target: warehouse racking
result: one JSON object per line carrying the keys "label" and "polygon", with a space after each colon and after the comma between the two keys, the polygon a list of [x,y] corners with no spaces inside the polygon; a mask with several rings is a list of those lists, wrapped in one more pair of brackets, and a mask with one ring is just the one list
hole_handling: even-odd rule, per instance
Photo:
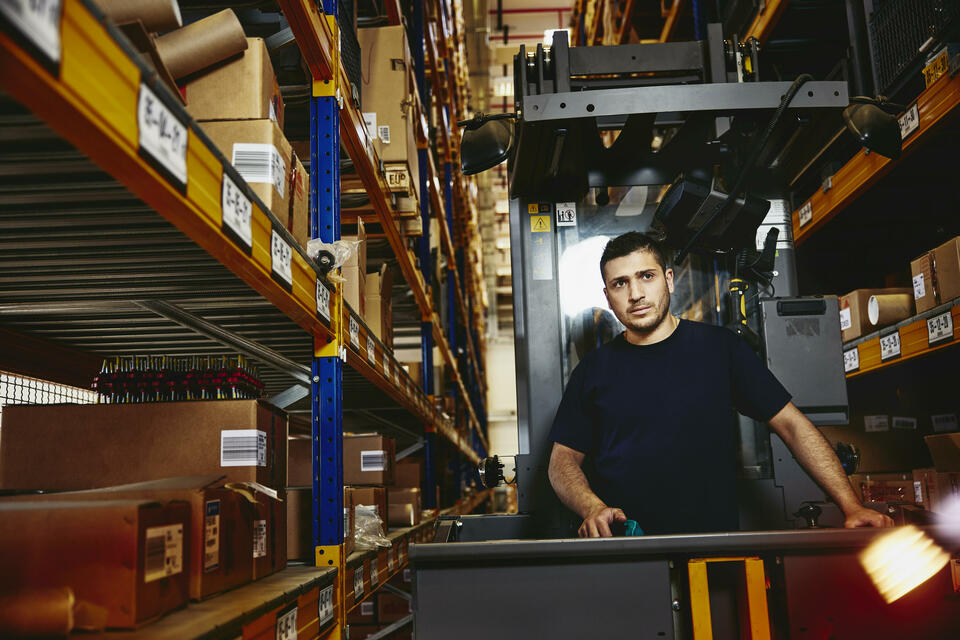
{"label": "warehouse racking", "polygon": [[[64,0],[47,13],[6,18],[0,31],[0,77],[4,175],[10,177],[0,213],[5,268],[0,289],[8,343],[30,334],[38,361],[66,353],[63,345],[81,352],[186,355],[220,353],[225,346],[258,362],[268,393],[282,405],[310,396],[314,447],[314,535],[318,568],[292,566],[278,574],[170,616],[131,635],[136,637],[221,637],[273,635],[294,609],[300,637],[339,637],[348,609],[360,602],[347,576],[362,573],[367,594],[406,565],[406,544],[428,539],[433,521],[391,533],[392,549],[343,557],[341,436],[343,411],[357,408],[362,397],[379,423],[422,435],[426,443],[427,507],[435,508],[435,461],[438,447],[452,447],[463,474],[486,454],[483,320],[474,186],[453,169],[460,141],[453,124],[466,116],[466,63],[460,2],[415,3],[414,29],[428,48],[413,47],[421,113],[419,132],[423,233],[417,254],[410,250],[381,165],[369,143],[360,110],[340,89],[349,86],[339,56],[337,22],[308,0],[279,2],[314,79],[311,103],[311,235],[331,242],[339,238],[340,210],[339,148],[345,147],[371,203],[369,216],[378,222],[422,315],[423,384],[418,386],[295,241],[93,3],[87,0]],[[447,317],[441,319],[432,302],[429,233],[431,218],[438,222],[450,301]],[[433,395],[432,345],[438,346],[454,386],[455,417],[447,416]],[[62,381],[89,385],[87,357],[74,368],[56,372]],[[446,512],[469,513],[490,497],[486,491],[461,498]],[[431,109],[439,133],[439,170],[429,147],[427,119]],[[162,124],[144,115],[147,100],[167,120]]]}

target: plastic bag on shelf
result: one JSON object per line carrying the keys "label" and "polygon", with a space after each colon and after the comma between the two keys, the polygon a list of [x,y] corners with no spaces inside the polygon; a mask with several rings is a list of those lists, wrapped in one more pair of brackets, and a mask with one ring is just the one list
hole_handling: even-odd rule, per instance
{"label": "plastic bag on shelf", "polygon": [[326,243],[319,239],[313,239],[308,242],[306,247],[308,256],[317,261],[320,267],[329,272],[345,264],[350,258],[357,251],[360,241],[347,240],[339,240],[332,243]]}
{"label": "plastic bag on shelf", "polygon": [[354,531],[355,551],[363,551],[383,547],[389,548],[392,544],[383,534],[383,523],[377,514],[376,506],[356,505],[355,510],[355,526]]}

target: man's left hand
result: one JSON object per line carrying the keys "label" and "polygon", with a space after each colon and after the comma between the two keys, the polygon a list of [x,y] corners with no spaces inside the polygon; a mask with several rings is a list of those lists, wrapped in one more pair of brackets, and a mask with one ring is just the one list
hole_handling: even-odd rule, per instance
{"label": "man's left hand", "polygon": [[844,526],[846,528],[870,527],[885,528],[894,526],[894,521],[888,516],[872,509],[860,506],[846,515]]}

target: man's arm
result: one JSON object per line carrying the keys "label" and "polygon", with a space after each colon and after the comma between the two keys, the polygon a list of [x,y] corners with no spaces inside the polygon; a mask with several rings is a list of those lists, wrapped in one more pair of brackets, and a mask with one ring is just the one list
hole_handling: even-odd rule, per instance
{"label": "man's arm", "polygon": [[608,507],[591,489],[582,469],[585,454],[562,444],[554,443],[549,464],[548,475],[555,492],[564,504],[584,519],[578,531],[580,537],[613,537],[609,526],[614,521],[624,522],[627,518],[621,509]]}
{"label": "man's arm", "polygon": [[768,422],[770,427],[780,436],[804,469],[826,492],[838,505],[846,517],[844,526],[848,528],[868,526],[877,527],[888,527],[894,524],[891,518],[874,510],[863,507],[855,495],[848,479],[838,459],[827,440],[811,422],[790,402]]}

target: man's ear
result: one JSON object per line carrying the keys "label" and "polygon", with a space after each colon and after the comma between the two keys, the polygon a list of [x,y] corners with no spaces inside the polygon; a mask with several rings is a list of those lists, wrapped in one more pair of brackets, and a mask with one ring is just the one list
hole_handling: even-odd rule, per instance
{"label": "man's ear", "polygon": [[608,289],[604,286],[603,291],[604,295],[607,301],[608,307],[612,310],[613,310],[613,306],[610,300],[610,295],[609,297]]}
{"label": "man's ear", "polygon": [[665,278],[667,285],[669,293],[674,293],[674,273],[671,267],[665,270]]}

